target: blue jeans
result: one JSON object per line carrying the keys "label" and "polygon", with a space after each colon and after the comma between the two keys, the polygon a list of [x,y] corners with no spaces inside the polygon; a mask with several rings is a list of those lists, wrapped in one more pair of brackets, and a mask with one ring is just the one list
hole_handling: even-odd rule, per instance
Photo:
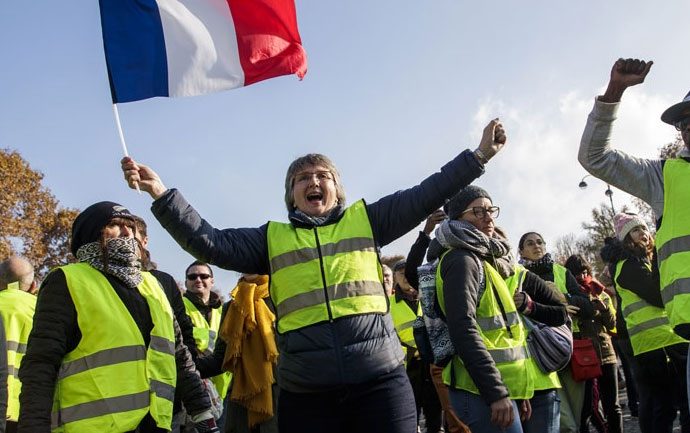
{"label": "blue jeans", "polygon": [[520,421],[519,412],[515,401],[511,401],[514,413],[514,421],[508,428],[502,429],[491,422],[491,411],[490,407],[481,396],[470,392],[451,388],[449,392],[451,404],[458,417],[462,421],[468,426],[473,433],[524,433]]}
{"label": "blue jeans", "polygon": [[451,403],[458,417],[471,429],[472,433],[558,433],[560,428],[560,400],[555,389],[548,391],[537,392],[530,401],[532,408],[532,415],[530,419],[521,424],[518,407],[515,401],[511,401],[514,412],[514,421],[508,428],[502,429],[491,422],[491,410],[481,396],[462,390],[450,389],[450,397]]}
{"label": "blue jeans", "polygon": [[326,392],[304,393],[296,393],[281,389],[279,394],[277,411],[279,431],[285,433],[415,433],[417,429],[417,422],[415,402],[411,386],[404,367],[400,365],[395,370],[369,382],[339,387]]}
{"label": "blue jeans", "polygon": [[536,391],[534,396],[530,401],[532,409],[532,414],[529,420],[522,423],[524,433],[559,433],[560,429],[560,398],[555,389],[547,391]]}

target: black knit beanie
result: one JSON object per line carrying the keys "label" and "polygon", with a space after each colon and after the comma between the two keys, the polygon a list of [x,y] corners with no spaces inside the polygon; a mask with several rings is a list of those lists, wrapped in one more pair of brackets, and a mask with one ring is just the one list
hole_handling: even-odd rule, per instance
{"label": "black knit beanie", "polygon": [[76,256],[77,249],[86,244],[97,241],[101,238],[102,230],[112,218],[125,218],[134,220],[135,216],[126,208],[116,203],[108,201],[104,201],[93,204],[81,212],[76,218],[72,226],[71,249],[72,254]]}
{"label": "black knit beanie", "polygon": [[466,210],[470,203],[479,198],[486,198],[492,200],[487,191],[480,187],[473,185],[469,185],[460,191],[448,201],[444,207],[444,209],[449,219],[454,220],[458,218],[464,210]]}

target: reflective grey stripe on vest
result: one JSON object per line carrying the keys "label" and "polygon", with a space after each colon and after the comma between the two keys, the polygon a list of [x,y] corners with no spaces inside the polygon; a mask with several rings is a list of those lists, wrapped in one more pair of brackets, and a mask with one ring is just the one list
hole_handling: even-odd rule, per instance
{"label": "reflective grey stripe on vest", "polygon": [[158,336],[151,335],[149,347],[154,350],[167,354],[174,356],[175,352],[175,346],[174,342],[162,337]]}
{"label": "reflective grey stripe on vest", "polygon": [[18,374],[19,368],[16,367],[12,365],[8,365],[8,376],[12,376],[18,379],[19,379]]}
{"label": "reflective grey stripe on vest", "polygon": [[666,325],[670,323],[667,317],[658,317],[653,319],[646,321],[632,327],[628,327],[628,335],[632,336],[639,333],[659,326]]}
{"label": "reflective grey stripe on vest", "polygon": [[171,385],[152,379],[150,382],[150,387],[153,392],[160,398],[173,402],[174,401],[175,387]]}
{"label": "reflective grey stripe on vest", "polygon": [[56,412],[52,412],[52,424],[53,428],[69,423],[97,417],[109,414],[125,412],[149,407],[149,403],[150,399],[148,390],[139,393],[122,396],[114,397],[83,403],[60,409]]}
{"label": "reflective grey stripe on vest", "polygon": [[398,326],[397,329],[400,332],[406,329],[413,327],[414,321],[415,320],[407,322],[406,322]]}
{"label": "reflective grey stripe on vest", "polygon": [[675,296],[685,294],[690,294],[690,278],[682,278],[674,281],[670,284],[661,289],[661,294],[664,304],[667,304],[672,301]]}
{"label": "reflective grey stripe on vest", "polygon": [[[384,296],[384,291],[380,282],[376,281],[356,281],[332,285],[327,288],[329,298],[331,301],[351,297],[366,295],[379,295]],[[276,306],[278,316],[283,316],[304,308],[325,303],[325,297],[323,288],[318,288],[308,292],[301,293],[286,299]]]}
{"label": "reflective grey stripe on vest", "polygon": [[209,336],[208,345],[206,349],[202,352],[206,355],[212,354],[215,348],[215,341],[216,333],[213,331],[209,330]]}
{"label": "reflective grey stripe on vest", "polygon": [[[324,244],[320,246],[323,256],[332,256],[337,254],[358,251],[375,251],[375,245],[373,239],[362,237],[360,238],[350,238],[341,240],[335,243]],[[271,272],[274,273],[281,269],[313,260],[318,259],[319,255],[318,248],[305,248],[297,250],[290,251],[271,258]]]}
{"label": "reflective grey stripe on vest", "polygon": [[671,239],[665,243],[662,247],[658,249],[658,259],[659,263],[665,260],[674,254],[684,252],[690,252],[690,235],[685,235],[687,236],[683,236]]}
{"label": "reflective grey stripe on vest", "polygon": [[145,360],[146,358],[146,350],[144,346],[137,345],[133,346],[126,346],[108,349],[103,350],[71,361],[64,362],[60,368],[58,375],[59,380],[85,371],[99,367],[127,362]]}
{"label": "reflective grey stripe on vest", "polygon": [[26,353],[27,345],[27,344],[9,340],[6,343],[6,347],[8,351],[14,351],[18,353]]}
{"label": "reflective grey stripe on vest", "polygon": [[[480,328],[484,331],[489,331],[503,328],[506,326],[501,315],[496,315],[498,316],[477,318],[476,321]],[[519,318],[517,312],[511,312],[506,314],[508,321],[508,326],[513,326],[519,323]]]}
{"label": "reflective grey stripe on vest", "polygon": [[499,349],[489,350],[489,353],[493,359],[495,363],[515,362],[520,360],[527,359],[528,355],[526,347],[521,346],[513,348],[505,349]]}
{"label": "reflective grey stripe on vest", "polygon": [[623,312],[624,317],[626,317],[635,312],[641,310],[641,309],[652,305],[643,300],[639,300],[625,307],[622,312]]}

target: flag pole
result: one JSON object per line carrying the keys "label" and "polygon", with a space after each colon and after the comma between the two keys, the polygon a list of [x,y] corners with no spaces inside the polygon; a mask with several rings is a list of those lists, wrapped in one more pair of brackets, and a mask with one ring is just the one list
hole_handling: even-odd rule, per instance
{"label": "flag pole", "polygon": [[[118,112],[117,104],[113,103],[112,105],[117,128],[123,152],[125,157],[129,157],[129,155],[123,132],[119,115],[119,110]],[[141,194],[141,191],[137,182],[135,186],[138,193]]]}

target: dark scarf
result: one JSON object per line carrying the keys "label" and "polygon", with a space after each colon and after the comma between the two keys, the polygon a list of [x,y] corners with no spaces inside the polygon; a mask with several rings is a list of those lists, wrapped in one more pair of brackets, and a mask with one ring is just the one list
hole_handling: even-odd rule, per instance
{"label": "dark scarf", "polygon": [[541,277],[548,275],[553,275],[553,269],[554,261],[549,253],[545,253],[543,257],[537,260],[533,261],[528,259],[522,258],[520,262],[530,271],[536,274]]}
{"label": "dark scarf", "polygon": [[340,219],[344,211],[344,207],[341,205],[336,205],[326,216],[317,217],[308,215],[298,209],[296,209],[289,213],[289,219],[295,226],[302,227],[306,226],[308,227],[323,226],[335,222]]}
{"label": "dark scarf", "polygon": [[137,253],[137,241],[133,238],[112,238],[105,241],[105,249],[103,249],[100,241],[83,244],[76,252],[76,256],[79,261],[87,263],[102,272],[113,276],[119,279],[129,288],[135,288],[142,282],[141,265]]}
{"label": "dark scarf", "polygon": [[[446,220],[436,229],[434,242],[438,242],[443,248],[450,248],[463,249],[471,252],[493,265],[502,278],[506,278],[514,273],[514,260],[507,240],[497,232],[490,238],[480,231],[469,222],[462,220]],[[435,251],[439,250],[437,246],[433,250]]]}

